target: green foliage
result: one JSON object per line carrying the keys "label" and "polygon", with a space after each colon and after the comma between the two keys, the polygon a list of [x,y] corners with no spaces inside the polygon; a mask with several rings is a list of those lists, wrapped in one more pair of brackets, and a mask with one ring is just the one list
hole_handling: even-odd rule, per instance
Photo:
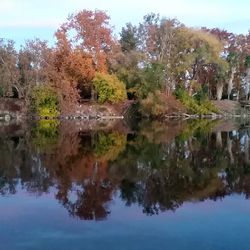
{"label": "green foliage", "polygon": [[140,111],[143,116],[156,116],[158,117],[164,115],[166,112],[166,104],[165,95],[163,94],[159,91],[154,91],[156,92],[149,93],[148,96],[140,101]]}
{"label": "green foliage", "polygon": [[51,149],[51,146],[55,145],[58,140],[59,134],[58,127],[59,129],[59,120],[53,119],[55,120],[39,120],[37,124],[32,131],[32,134],[33,142],[39,150],[44,151],[48,150],[46,149]]}
{"label": "green foliage", "polygon": [[138,85],[137,90],[137,95],[141,98],[146,98],[149,94],[158,90],[163,90],[164,86],[164,68],[162,64],[158,63],[155,63],[148,65],[141,74],[141,84]]}
{"label": "green foliage", "polygon": [[132,25],[131,23],[127,23],[126,26],[127,27],[123,27],[121,32],[120,35],[121,38],[120,41],[122,51],[127,52],[132,51],[130,50],[135,50],[138,45],[139,41],[139,39],[137,35],[137,27]]}
{"label": "green foliage", "polygon": [[112,160],[116,159],[119,154],[125,149],[127,140],[126,139],[126,135],[114,132],[109,134],[99,133],[98,136],[95,146],[95,151],[94,149],[95,154],[97,157],[102,159],[103,160]]}
{"label": "green foliage", "polygon": [[32,107],[35,112],[41,117],[47,117],[51,118],[56,117],[60,114],[58,104],[59,104],[58,99],[58,97],[56,93],[51,87],[45,86],[38,86],[40,87],[35,87],[32,94]]}
{"label": "green foliage", "polygon": [[247,55],[245,59],[245,63],[244,63],[247,68],[249,68],[250,66],[250,55]]}
{"label": "green foliage", "polygon": [[235,52],[229,52],[228,57],[227,55],[227,60],[230,66],[233,67],[237,66],[239,62],[239,54]]}
{"label": "green foliage", "polygon": [[193,97],[200,103],[207,100],[208,98],[208,87],[205,85],[203,86],[196,91],[196,95]]}
{"label": "green foliage", "polygon": [[196,98],[189,95],[187,91],[182,88],[177,88],[175,92],[176,98],[180,100],[188,110],[191,114],[205,115],[208,114],[214,113],[218,113],[218,111],[214,105],[205,97],[204,93],[201,92],[198,96],[196,100]]}
{"label": "green foliage", "polygon": [[207,99],[202,102],[198,104],[204,108],[204,109],[208,110],[208,113],[219,113],[219,111],[213,104],[209,99]]}
{"label": "green foliage", "polygon": [[107,102],[116,103],[126,100],[127,96],[125,85],[114,75],[111,75],[103,73],[97,73],[93,81],[94,86],[97,91],[98,95],[98,101],[101,103]]}

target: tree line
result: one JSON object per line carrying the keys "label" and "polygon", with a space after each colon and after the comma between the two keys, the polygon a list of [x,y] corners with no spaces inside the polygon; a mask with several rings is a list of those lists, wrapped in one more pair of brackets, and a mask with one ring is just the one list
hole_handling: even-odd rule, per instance
{"label": "tree line", "polygon": [[84,100],[114,103],[132,99],[138,101],[142,112],[160,115],[166,112],[168,104],[174,96],[188,107],[195,107],[193,112],[197,112],[197,107],[206,101],[205,109],[200,109],[200,113],[214,109],[208,103],[209,99],[231,98],[233,92],[247,98],[250,91],[250,32],[245,35],[240,35],[216,28],[210,29],[204,27],[197,29],[188,27],[176,19],[168,19],[153,13],[146,15],[138,25],[127,23],[122,29],[118,39],[113,33],[113,29],[110,23],[110,18],[106,12],[98,10],[94,11],[83,10],[75,14],[70,15],[65,23],[60,26],[55,33],[56,43],[50,47],[47,42],[39,39],[29,40],[17,52],[14,41],[0,39],[0,96],[23,98],[28,105],[32,104],[40,113],[53,116],[59,112],[54,112],[58,105],[60,112],[65,112]]}

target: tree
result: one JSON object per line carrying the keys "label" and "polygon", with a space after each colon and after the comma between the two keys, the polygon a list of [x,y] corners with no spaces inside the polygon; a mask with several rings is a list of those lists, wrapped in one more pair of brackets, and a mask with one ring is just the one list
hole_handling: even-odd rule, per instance
{"label": "tree", "polygon": [[[154,14],[150,14],[144,17],[144,22],[140,26],[139,30],[142,38],[141,39],[140,48],[147,57],[145,61],[144,67],[153,64],[161,65],[161,86],[161,90],[165,89],[166,93],[168,94],[179,85],[188,89],[191,95],[193,90],[194,84],[201,84],[201,81],[206,70],[210,65],[224,63],[220,55],[223,49],[223,44],[214,36],[204,31],[185,27],[185,26],[175,19],[159,19],[159,15]],[[160,72],[157,71],[158,76]]]}
{"label": "tree", "polygon": [[250,55],[248,55],[247,57],[246,55],[244,66],[245,64],[246,71],[246,75],[244,80],[245,82],[246,87],[246,91],[247,95],[246,94],[247,99],[249,99],[250,85]]}
{"label": "tree", "polygon": [[38,39],[33,40],[28,40],[24,46],[22,46],[18,54],[18,61],[17,65],[19,72],[19,85],[21,89],[23,96],[28,104],[33,88],[36,86],[43,85],[47,83],[49,79],[47,73],[47,65],[51,51],[48,47],[47,41],[42,41]]}
{"label": "tree", "polygon": [[17,53],[14,47],[14,43],[12,40],[8,40],[0,39],[0,85],[1,91],[3,96],[11,97],[13,95],[12,91],[13,87],[18,88],[19,90],[18,85],[19,73],[16,66],[17,60]]}
{"label": "tree", "polygon": [[49,63],[46,69],[51,83],[57,89],[62,109],[70,109],[72,105],[76,104],[80,98],[80,92],[85,86],[89,87],[93,78],[95,74],[95,69],[94,65],[93,60],[90,54],[79,48],[74,48],[71,41],[68,37],[67,33],[63,26],[55,33],[57,40],[56,46],[52,51]]}
{"label": "tree", "polygon": [[63,25],[66,29],[67,32],[74,32],[77,34],[72,36],[72,44],[75,48],[80,49],[88,53],[92,56],[95,66],[96,71],[103,72],[107,72],[107,62],[108,54],[112,48],[113,41],[112,34],[112,29],[109,23],[110,18],[105,12],[96,10],[97,11],[90,11],[84,10],[79,12],[75,15],[69,15],[68,22]]}
{"label": "tree", "polygon": [[205,30],[214,35],[223,42],[224,46],[224,51],[223,53],[229,64],[228,77],[228,86],[227,93],[228,99],[230,94],[233,87],[235,86],[239,91],[242,85],[243,85],[247,93],[249,88],[247,83],[246,78],[244,80],[244,76],[246,73],[246,68],[245,61],[246,57],[250,54],[250,48],[249,41],[250,43],[250,38],[249,34],[245,35],[237,35],[229,32],[225,30],[221,30],[217,28],[212,29],[208,29],[204,28]]}
{"label": "tree", "polygon": [[139,41],[138,33],[138,29],[137,27],[132,25],[131,23],[127,23],[125,27],[123,27],[121,32],[120,35],[120,41],[121,49],[122,51],[127,53],[134,50],[138,49]]}
{"label": "tree", "polygon": [[233,85],[234,75],[236,74],[239,63],[239,54],[236,52],[229,52],[228,57],[227,55],[227,60],[229,64],[230,72],[228,83],[227,93],[228,99],[230,99],[231,91],[232,93]]}
{"label": "tree", "polygon": [[122,32],[120,33],[120,37],[119,44],[113,47],[113,51],[112,58],[109,62],[110,64],[109,70],[113,73],[115,73],[120,80],[125,83],[128,94],[128,98],[131,99],[138,98],[139,95],[138,90],[139,86],[141,86],[142,82],[142,73],[143,69],[142,65],[145,59],[145,55],[140,49],[140,35],[137,27],[129,23],[124,27],[122,28]]}
{"label": "tree", "polygon": [[[158,30],[156,35],[154,35],[155,32],[153,28],[153,37],[157,36],[156,37],[156,45],[155,49],[156,53],[155,57],[158,63],[163,66],[162,86],[164,84],[167,95],[174,89],[179,81],[180,74],[183,69],[180,66],[182,61],[181,54],[182,49],[179,37],[180,30],[183,25],[176,19],[162,19],[159,25]],[[151,31],[152,33],[152,28]]]}
{"label": "tree", "polygon": [[107,72],[107,60],[111,51],[113,42],[111,26],[109,24],[109,18],[105,12],[99,11],[91,11],[83,10],[74,15],[70,15],[67,22],[61,25],[61,26],[56,33],[57,43],[54,50],[49,71],[51,80],[60,93],[61,103],[65,102],[65,108],[69,108],[70,104],[76,104],[80,98],[86,98],[94,97],[93,92],[92,80],[97,72]]}

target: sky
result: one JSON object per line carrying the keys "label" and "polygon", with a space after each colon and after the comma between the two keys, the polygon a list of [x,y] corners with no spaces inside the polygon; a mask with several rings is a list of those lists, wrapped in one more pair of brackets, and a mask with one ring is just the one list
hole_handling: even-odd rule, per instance
{"label": "sky", "polygon": [[0,38],[13,39],[16,43],[18,47],[23,44],[25,40],[37,37],[41,39],[47,40],[52,44],[54,40],[54,33],[58,26],[65,21],[68,15],[83,9],[93,10],[97,9],[106,11],[111,18],[111,24],[114,28],[115,33],[118,34],[123,26],[128,22],[135,24],[141,22],[144,15],[151,12],[158,13],[163,17],[176,18],[188,26],[195,27],[218,27],[236,33],[241,33],[246,34],[250,28],[250,0],[154,0],[62,0],[0,0]]}

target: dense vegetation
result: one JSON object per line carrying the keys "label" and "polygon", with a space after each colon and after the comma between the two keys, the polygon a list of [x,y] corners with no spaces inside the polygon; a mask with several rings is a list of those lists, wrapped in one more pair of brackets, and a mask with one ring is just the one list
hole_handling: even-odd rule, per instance
{"label": "dense vegetation", "polygon": [[93,11],[83,10],[69,17],[65,23],[61,25],[55,33],[56,41],[55,45],[50,48],[47,42],[36,39],[28,42],[17,51],[13,41],[0,39],[0,96],[23,98],[28,106],[32,107],[42,116],[58,116],[59,112],[66,112],[83,100],[90,100],[102,103],[106,102],[113,103],[121,102],[128,98],[139,102],[141,113],[159,116],[172,111],[167,102],[175,100],[174,96],[181,101],[190,113],[205,114],[217,111],[209,101],[213,99],[230,98],[233,92],[248,97],[250,89],[250,33],[243,35],[238,35],[217,28],[211,29],[204,28],[196,29],[187,27],[175,19],[161,18],[158,14],[147,14],[137,26],[128,22],[122,30],[118,41],[113,34],[109,16],[103,11]]}

